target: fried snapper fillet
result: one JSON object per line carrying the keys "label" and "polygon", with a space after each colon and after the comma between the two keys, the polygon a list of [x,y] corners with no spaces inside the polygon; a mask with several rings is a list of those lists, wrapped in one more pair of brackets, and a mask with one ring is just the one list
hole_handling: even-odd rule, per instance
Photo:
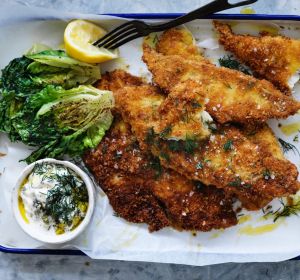
{"label": "fried snapper fillet", "polygon": [[85,163],[92,172],[98,182],[106,193],[113,208],[117,214],[130,222],[139,223],[148,223],[150,231],[155,231],[167,226],[171,226],[177,229],[207,231],[214,229],[229,227],[237,223],[236,216],[232,208],[232,202],[230,198],[226,198],[223,191],[215,188],[205,186],[200,184],[196,184],[175,172],[161,167],[158,160],[141,150],[135,137],[132,133],[129,126],[118,116],[109,131],[96,149],[87,153],[84,158]]}
{"label": "fried snapper fillet", "polygon": [[[186,137],[200,140],[207,138],[210,134],[209,126],[213,120],[205,110],[204,112],[206,99],[203,93],[198,91],[197,88],[191,89],[193,85],[191,80],[187,91],[186,85],[179,86],[174,90],[173,95],[164,102],[164,96],[157,96],[158,98],[155,102],[151,97],[151,106],[157,107],[161,105],[160,116],[161,121],[155,128],[155,132],[167,139],[182,140],[186,139]],[[99,82],[97,86],[102,89],[110,90],[114,92],[121,88],[128,85],[135,86],[140,86],[144,84],[143,80],[141,78],[133,76],[126,72],[121,70],[116,70],[105,75]],[[147,108],[149,105],[146,99],[144,99],[144,104]],[[170,131],[170,126],[173,129]]]}
{"label": "fried snapper fillet", "polygon": [[185,28],[173,28],[166,31],[160,36],[157,44],[156,49],[159,53],[171,55],[178,55],[185,59],[194,59],[202,61],[209,63],[209,60],[203,57],[201,53],[199,48],[195,45],[195,41],[190,31]]}
{"label": "fried snapper fillet", "polygon": [[[255,132],[251,132],[251,136],[246,135],[240,130],[232,125],[224,126],[218,125],[215,132],[208,140],[200,142],[189,139],[185,141],[164,140],[159,134],[155,133],[155,128],[160,124],[160,116],[158,112],[158,100],[163,101],[165,97],[158,88],[146,84],[139,86],[128,86],[114,92],[117,110],[122,114],[123,119],[131,125],[133,133],[137,138],[142,149],[151,152],[160,159],[163,166],[174,170],[191,180],[200,181],[207,185],[211,185],[225,190],[225,192],[236,195],[246,209],[253,210],[261,208],[276,197],[286,196],[296,193],[299,188],[297,180],[298,172],[294,165],[282,157],[280,151],[275,157],[272,152],[278,145],[274,144],[274,137],[268,128],[262,133],[261,139],[255,139]],[[263,138],[264,134],[271,139],[264,142]],[[272,149],[268,147],[268,143],[272,145]]]}
{"label": "fried snapper fillet", "polygon": [[[180,54],[181,56],[184,52],[186,59],[202,60],[202,56],[197,47],[195,46],[190,33],[186,33],[183,37],[184,29],[171,29],[164,32],[160,37],[158,42],[156,46],[156,50],[161,53],[165,55],[175,55]],[[258,128],[253,127],[243,128],[242,132],[244,136],[248,138],[255,146],[259,146],[261,150],[265,152],[266,156],[271,155],[276,158],[281,160],[285,160],[283,153],[276,138],[271,129],[266,124]],[[256,202],[252,206],[250,201],[247,201],[248,207],[246,208],[254,209],[258,207]],[[186,41],[183,43],[178,44],[172,40],[176,37]],[[261,205],[268,203],[269,198],[261,197]],[[189,49],[193,49],[194,50],[191,55]],[[173,44],[174,46],[171,50],[169,47]],[[259,199],[256,194],[255,199]]]}
{"label": "fried snapper fillet", "polygon": [[[165,31],[159,38],[159,40],[156,46],[156,50],[160,53],[167,55],[184,55],[185,59],[203,60],[202,55],[198,48],[194,43],[193,39],[192,34],[184,29],[175,28]],[[276,138],[271,129],[266,125],[262,125],[259,129],[248,127],[244,127],[243,130],[246,133],[247,137],[256,143],[258,143],[264,147],[264,149],[269,149],[270,154],[280,159],[284,159],[284,155]],[[174,41],[175,38],[179,41]],[[174,48],[170,48],[171,45]],[[193,50],[192,52],[189,50]]]}
{"label": "fried snapper fillet", "polygon": [[297,82],[299,78],[300,60],[300,41],[282,36],[272,36],[264,34],[265,35],[259,37],[247,35],[238,35],[233,33],[230,25],[216,21],[214,21],[214,25],[219,34],[219,42],[224,46],[225,50],[232,52],[239,60],[251,68],[255,72],[256,76],[269,80],[271,82],[283,92],[289,95],[295,82]]}
{"label": "fried snapper fillet", "polygon": [[113,92],[122,88],[125,86],[137,86],[142,85],[144,84],[143,80],[139,77],[134,76],[126,72],[126,71],[118,69],[103,75],[103,77],[97,82],[95,86],[100,89],[105,90],[109,90]]}
{"label": "fried snapper fillet", "polygon": [[[118,215],[131,222],[140,223],[148,223],[150,231],[155,231],[167,226],[171,226],[178,229],[207,231],[214,229],[229,227],[237,223],[236,216],[232,208],[232,201],[230,197],[225,195],[223,191],[191,181],[171,170],[166,169],[161,166],[159,160],[150,153],[141,150],[136,137],[131,131],[129,124],[125,123],[118,113],[118,106],[115,111],[115,120],[111,128],[99,145],[95,150],[89,152],[85,155],[84,160],[107,195],[112,206]],[[115,92],[127,85],[140,85],[144,82],[140,79],[120,70],[117,70],[103,76],[97,87]]]}
{"label": "fried snapper fillet", "polygon": [[234,122],[244,124],[262,123],[271,118],[285,118],[296,113],[300,107],[300,103],[290,97],[284,95],[269,82],[265,80],[258,80],[253,77],[244,74],[238,71],[222,67],[217,67],[209,63],[197,60],[182,59],[179,55],[162,55],[144,44],[144,52],[143,59],[153,76],[154,82],[161,88],[171,94],[175,88],[181,84],[191,80],[195,82],[197,86],[197,90],[204,93],[207,99],[206,110],[217,122],[221,123]]}
{"label": "fried snapper fillet", "polygon": [[[157,51],[165,55],[179,55],[183,56],[187,59],[199,60],[202,61],[203,57],[199,49],[194,43],[193,39],[192,34],[185,29],[173,28],[175,29],[170,29],[164,32],[159,38],[156,48]],[[262,125],[259,129],[248,127],[244,127],[243,130],[246,134],[249,139],[254,142],[264,147],[264,150],[268,149],[271,154],[276,157],[280,159],[284,159],[284,155],[276,138],[271,129],[266,125]],[[170,48],[171,45],[174,48]],[[177,39],[177,41],[173,40]]]}

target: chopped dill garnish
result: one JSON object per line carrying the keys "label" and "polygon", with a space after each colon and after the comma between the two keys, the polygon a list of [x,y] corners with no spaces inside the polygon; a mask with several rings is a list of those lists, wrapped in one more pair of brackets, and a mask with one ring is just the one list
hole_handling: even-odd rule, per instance
{"label": "chopped dill garnish", "polygon": [[229,184],[227,185],[235,187],[239,187],[243,184],[241,184],[242,182],[240,177],[236,177],[233,181],[229,182]]}
{"label": "chopped dill garnish", "polygon": [[108,150],[108,146],[105,142],[102,147],[102,153],[105,154],[106,154]]}
{"label": "chopped dill garnish", "polygon": [[184,147],[184,151],[188,154],[193,154],[194,152],[198,147],[198,142],[195,140],[190,138],[186,138],[186,140],[185,140],[183,145]]}
{"label": "chopped dill garnish", "polygon": [[[40,165],[36,165],[33,171],[36,174],[40,174],[44,169],[43,180],[51,180],[55,184],[54,187],[47,191],[45,205],[41,208],[40,206],[38,210],[43,212],[43,216],[46,221],[50,217],[54,220],[56,228],[57,226],[62,223],[70,226],[73,222],[74,217],[80,217],[81,213],[78,207],[81,204],[88,204],[88,195],[86,187],[84,182],[76,174],[68,168],[56,164],[56,171],[52,172],[48,167],[54,164],[43,163]],[[58,170],[63,170],[63,173],[59,173]],[[34,205],[38,206],[37,201]]]}
{"label": "chopped dill garnish", "polygon": [[[267,205],[267,206],[261,209],[264,215],[263,216],[264,219],[268,219],[268,218],[273,216],[274,214],[274,213],[273,209],[271,205]],[[277,212],[279,210],[278,208]]]}
{"label": "chopped dill garnish", "polygon": [[228,183],[229,186],[237,187],[250,188],[252,187],[252,185],[248,183],[242,182],[241,178],[240,177],[236,177],[234,180]]}
{"label": "chopped dill garnish", "polygon": [[249,69],[244,65],[239,62],[231,55],[228,55],[218,59],[220,66],[222,66],[231,69],[237,70],[244,73],[244,74],[251,75],[251,73]]}
{"label": "chopped dill garnish", "polygon": [[202,183],[198,181],[195,181],[194,184],[197,190],[201,190],[200,191],[204,188],[205,188],[205,185]]}
{"label": "chopped dill garnish", "polygon": [[212,133],[216,133],[217,131],[217,127],[215,123],[210,122],[206,121],[205,123],[207,126],[209,130],[211,130]]}
{"label": "chopped dill garnish", "polygon": [[169,125],[167,126],[160,132],[159,136],[160,138],[164,138],[169,135],[172,131],[172,127],[173,126]]}
{"label": "chopped dill garnish", "polygon": [[158,34],[155,34],[153,38],[152,42],[155,46],[158,42],[159,40]]}
{"label": "chopped dill garnish", "polygon": [[197,171],[198,170],[203,168],[203,164],[200,162],[198,162],[196,166]]}
{"label": "chopped dill garnish", "polygon": [[206,162],[211,162],[211,160],[209,159],[204,159],[204,162],[208,163]]}
{"label": "chopped dill garnish", "polygon": [[121,153],[117,151],[116,151],[114,155],[114,158],[117,160],[122,158],[122,151]]}
{"label": "chopped dill garnish", "polygon": [[201,104],[196,101],[193,101],[191,104],[192,108],[197,109],[197,108],[201,108],[203,106]]}
{"label": "chopped dill garnish", "polygon": [[161,175],[163,170],[161,165],[160,162],[159,158],[155,157],[153,157],[149,163],[149,165],[155,172],[155,179],[159,178]]}
{"label": "chopped dill garnish", "polygon": [[297,135],[293,138],[293,142],[299,142],[299,136]]}
{"label": "chopped dill garnish", "polygon": [[188,123],[190,120],[189,112],[187,108],[184,108],[184,111],[182,117],[181,115],[181,120],[184,122]]}
{"label": "chopped dill garnish", "polygon": [[187,137],[186,140],[177,140],[179,141],[173,140],[168,140],[167,142],[167,146],[170,151],[175,152],[184,152],[187,154],[193,154],[198,147],[198,145],[199,145],[197,141],[191,138]]}
{"label": "chopped dill garnish", "polygon": [[223,145],[223,149],[226,151],[229,151],[233,149],[233,141],[229,139],[230,140],[226,140],[228,141]]}
{"label": "chopped dill garnish", "polygon": [[153,143],[155,139],[155,135],[154,128],[152,127],[150,128],[149,128],[147,132],[146,139],[147,144],[153,144]]}
{"label": "chopped dill garnish", "polygon": [[265,169],[263,172],[263,176],[265,180],[269,180],[271,177],[271,173],[269,169]]}
{"label": "chopped dill garnish", "polygon": [[169,141],[168,142],[168,147],[170,151],[177,152],[181,150],[180,143],[180,142],[175,140],[171,140]]}
{"label": "chopped dill garnish", "polygon": [[299,201],[294,204],[288,205],[290,204],[284,204],[284,203],[281,199],[280,201],[282,205],[282,208],[277,210],[277,211],[273,213],[274,215],[274,222],[281,217],[287,217],[291,215],[295,215],[298,216],[298,214],[300,211],[300,201]]}
{"label": "chopped dill garnish", "polygon": [[281,145],[283,152],[286,153],[290,151],[291,149],[294,153],[295,155],[296,153],[300,156],[299,150],[292,144],[287,142],[280,138],[278,138],[278,140]]}
{"label": "chopped dill garnish", "polygon": [[170,157],[167,153],[163,152],[161,152],[160,155],[160,157],[167,161],[168,162],[170,162]]}
{"label": "chopped dill garnish", "polygon": [[115,213],[114,211],[113,216],[117,217],[121,217],[120,216],[116,211]]}

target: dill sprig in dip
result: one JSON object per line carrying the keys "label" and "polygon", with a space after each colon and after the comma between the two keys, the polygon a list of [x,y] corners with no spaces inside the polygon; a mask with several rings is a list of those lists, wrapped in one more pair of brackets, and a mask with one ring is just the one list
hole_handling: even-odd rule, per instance
{"label": "dill sprig in dip", "polygon": [[19,193],[21,202],[20,208],[25,207],[19,211],[24,212],[29,222],[39,225],[47,231],[52,231],[57,234],[61,234],[75,229],[81,222],[84,218],[86,214],[88,206],[88,194],[86,186],[83,180],[70,168],[61,164],[53,163],[44,162],[40,163],[36,163],[34,167],[22,185]]}

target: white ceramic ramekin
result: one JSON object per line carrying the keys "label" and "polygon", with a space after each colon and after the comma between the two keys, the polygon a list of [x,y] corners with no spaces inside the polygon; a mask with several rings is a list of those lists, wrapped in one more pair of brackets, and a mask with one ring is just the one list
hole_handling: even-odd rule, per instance
{"label": "white ceramic ramekin", "polygon": [[[21,228],[29,235],[35,239],[45,243],[54,244],[59,244],[64,243],[73,239],[82,233],[89,223],[91,219],[94,210],[95,204],[95,200],[94,185],[88,175],[73,163],[66,161],[60,161],[55,159],[47,158],[35,162],[29,165],[24,169],[20,175],[14,188],[12,194],[12,202],[13,212],[16,219]],[[19,196],[19,189],[26,178],[31,172],[33,168],[36,163],[44,163],[42,162],[54,163],[63,165],[71,169],[82,178],[85,183],[87,189],[88,195],[88,207],[86,215],[79,225],[73,230],[62,234],[58,235],[52,232],[46,232],[41,228],[39,231],[39,227],[34,226],[31,224],[26,222],[21,215],[18,202]]]}

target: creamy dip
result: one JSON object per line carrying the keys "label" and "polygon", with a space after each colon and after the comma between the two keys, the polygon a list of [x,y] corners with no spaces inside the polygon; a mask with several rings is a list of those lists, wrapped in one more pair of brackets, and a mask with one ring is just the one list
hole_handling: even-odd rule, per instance
{"label": "creamy dip", "polygon": [[59,234],[72,230],[78,226],[85,217],[88,206],[88,195],[86,186],[83,180],[72,170],[64,165],[52,163],[40,163],[35,165],[31,173],[26,179],[22,185],[19,192],[19,205],[20,211],[25,221],[41,227],[47,231],[52,231]]}

